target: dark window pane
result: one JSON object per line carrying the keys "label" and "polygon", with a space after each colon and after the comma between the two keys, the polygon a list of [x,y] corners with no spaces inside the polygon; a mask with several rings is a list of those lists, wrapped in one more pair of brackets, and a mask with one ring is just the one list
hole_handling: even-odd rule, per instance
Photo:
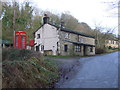
{"label": "dark window pane", "polygon": [[40,34],[37,34],[37,39],[41,38],[40,37]]}
{"label": "dark window pane", "polygon": [[66,53],[68,49],[68,45],[64,45],[64,50]]}
{"label": "dark window pane", "polygon": [[93,47],[90,47],[90,52],[93,52]]}

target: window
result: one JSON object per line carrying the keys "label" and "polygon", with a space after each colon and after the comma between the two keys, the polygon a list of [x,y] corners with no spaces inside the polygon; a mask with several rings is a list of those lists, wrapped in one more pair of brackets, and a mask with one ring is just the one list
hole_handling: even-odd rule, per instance
{"label": "window", "polygon": [[116,44],[118,44],[118,41],[116,41]]}
{"label": "window", "polygon": [[64,51],[67,52],[68,50],[68,45],[64,45]]}
{"label": "window", "polygon": [[81,46],[79,45],[75,45],[75,52],[81,52]]}
{"label": "window", "polygon": [[23,35],[21,38],[21,48],[25,48],[25,37]]}
{"label": "window", "polygon": [[69,33],[65,33],[65,38],[69,38]]}
{"label": "window", "polygon": [[83,43],[85,41],[84,38],[80,37],[79,38],[79,42]]}
{"label": "window", "polygon": [[37,39],[41,38],[40,37],[40,34],[37,34]]}
{"label": "window", "polygon": [[114,45],[114,40],[113,43]]}
{"label": "window", "polygon": [[44,45],[41,45],[41,51],[44,51]]}
{"label": "window", "polygon": [[90,52],[93,52],[93,47],[90,47]]}
{"label": "window", "polygon": [[57,43],[57,52],[58,50],[58,41]]}
{"label": "window", "polygon": [[115,44],[115,41],[113,41],[113,44]]}
{"label": "window", "polygon": [[36,51],[39,51],[39,46],[36,46]]}
{"label": "window", "polygon": [[109,44],[111,44],[111,41],[109,39]]}

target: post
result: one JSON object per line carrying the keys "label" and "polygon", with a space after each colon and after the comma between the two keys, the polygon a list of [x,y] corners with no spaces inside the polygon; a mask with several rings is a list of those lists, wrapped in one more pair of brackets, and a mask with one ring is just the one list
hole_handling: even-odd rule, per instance
{"label": "post", "polygon": [[13,22],[13,32],[14,30],[13,35],[13,45],[15,49],[15,33],[16,29],[15,25],[16,21],[15,23],[16,17],[16,1],[14,0],[13,5],[14,9]]}

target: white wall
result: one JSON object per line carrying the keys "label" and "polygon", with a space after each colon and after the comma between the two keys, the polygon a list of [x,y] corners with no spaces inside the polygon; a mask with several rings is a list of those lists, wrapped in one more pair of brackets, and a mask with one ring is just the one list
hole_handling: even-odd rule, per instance
{"label": "white wall", "polygon": [[[41,50],[41,45],[44,45],[44,50],[49,50],[56,51],[57,49],[57,43],[59,40],[58,32],[57,28],[48,24],[46,24],[38,30],[35,34],[35,43],[37,43],[35,46],[35,47],[39,45],[40,43],[40,52]],[[37,39],[37,34],[40,34],[40,39]]]}

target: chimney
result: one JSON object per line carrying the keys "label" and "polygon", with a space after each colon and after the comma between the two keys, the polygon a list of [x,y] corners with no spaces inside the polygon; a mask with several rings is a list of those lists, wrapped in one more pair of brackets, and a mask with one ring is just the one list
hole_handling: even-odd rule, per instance
{"label": "chimney", "polygon": [[61,28],[64,28],[64,23],[65,25],[64,21],[61,21]]}
{"label": "chimney", "polygon": [[45,24],[49,23],[49,18],[46,13],[45,15],[44,13],[43,24]]}

